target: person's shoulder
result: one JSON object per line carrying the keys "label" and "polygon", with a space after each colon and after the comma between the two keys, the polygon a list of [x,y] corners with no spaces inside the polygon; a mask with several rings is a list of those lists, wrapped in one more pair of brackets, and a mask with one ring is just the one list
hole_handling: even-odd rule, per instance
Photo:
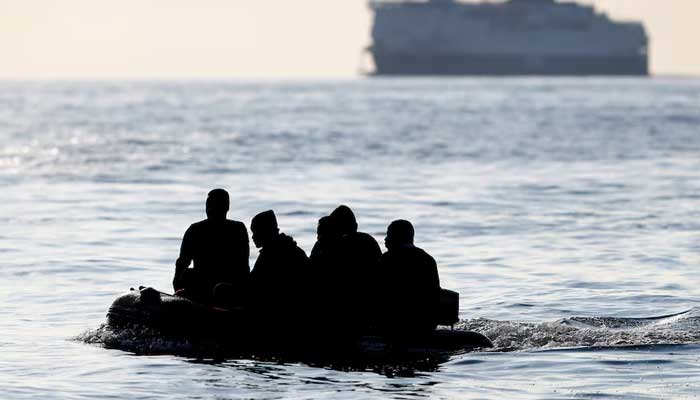
{"label": "person's shoulder", "polygon": [[246,230],[247,232],[247,229],[244,223],[240,221],[234,220],[228,220],[227,218],[226,222],[230,227],[235,229],[242,230]]}
{"label": "person's shoulder", "polygon": [[436,263],[433,257],[427,252],[421,248],[417,247],[413,247],[418,256],[434,264]]}
{"label": "person's shoulder", "polygon": [[431,255],[421,248],[413,245],[409,246],[402,246],[388,252],[388,253],[392,253],[404,257],[408,257],[414,259],[432,259]]}
{"label": "person's shoulder", "polygon": [[295,244],[295,248],[294,250],[296,253],[298,257],[308,259],[308,257],[306,253],[302,248]]}
{"label": "person's shoulder", "polygon": [[389,262],[395,258],[397,257],[396,251],[388,250],[382,254],[379,259],[380,263],[385,263]]}
{"label": "person's shoulder", "polygon": [[356,234],[357,234],[357,237],[363,239],[361,240],[371,241],[376,243],[376,239],[371,235],[367,233],[358,231]]}
{"label": "person's shoulder", "polygon": [[299,246],[292,236],[287,235],[283,233],[281,233],[278,239],[277,245],[279,246],[280,250],[288,251],[287,255],[288,254],[293,254],[296,256],[301,257],[308,258],[305,251]]}
{"label": "person's shoulder", "polygon": [[429,256],[429,255],[426,251],[419,247],[414,245],[410,245],[410,246],[403,247],[404,250],[411,253],[422,256]]}
{"label": "person's shoulder", "polygon": [[192,239],[201,235],[203,230],[206,230],[205,225],[206,227],[206,220],[204,220],[197,222],[193,223],[189,226],[185,232],[184,236],[187,238]]}
{"label": "person's shoulder", "polygon": [[199,229],[206,225],[208,220],[206,219],[191,224],[189,228],[188,227],[188,231],[194,231]]}
{"label": "person's shoulder", "polygon": [[374,237],[367,233],[363,232],[357,232],[357,238],[358,242],[362,243],[368,246],[374,247],[380,250],[378,251],[382,251],[381,250],[377,241]]}

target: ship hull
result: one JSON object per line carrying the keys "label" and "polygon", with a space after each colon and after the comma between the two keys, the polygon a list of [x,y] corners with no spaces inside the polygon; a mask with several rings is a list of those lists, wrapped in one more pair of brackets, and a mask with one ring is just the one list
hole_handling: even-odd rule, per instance
{"label": "ship hull", "polygon": [[469,55],[437,54],[426,55],[406,54],[391,54],[375,51],[372,53],[375,64],[375,75],[543,75],[566,76],[594,76],[612,75],[645,76],[649,74],[647,57],[643,55],[619,56],[573,55],[549,55],[543,56],[521,55]]}

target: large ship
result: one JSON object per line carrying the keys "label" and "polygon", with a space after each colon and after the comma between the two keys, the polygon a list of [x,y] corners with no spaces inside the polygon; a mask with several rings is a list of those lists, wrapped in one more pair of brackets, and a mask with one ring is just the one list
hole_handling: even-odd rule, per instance
{"label": "large ship", "polygon": [[499,2],[465,3],[453,0],[396,1],[372,0],[369,5],[374,12],[373,43],[368,49],[373,57],[376,75],[648,75],[648,39],[644,26],[637,22],[618,22],[588,6],[553,0],[511,0]]}

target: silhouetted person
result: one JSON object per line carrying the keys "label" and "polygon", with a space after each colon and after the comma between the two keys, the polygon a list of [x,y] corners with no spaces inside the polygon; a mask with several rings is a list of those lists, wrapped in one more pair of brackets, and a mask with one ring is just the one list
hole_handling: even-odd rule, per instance
{"label": "silhouetted person", "polygon": [[325,216],[319,219],[317,229],[317,240],[311,252],[310,257],[311,262],[315,269],[321,269],[329,266],[335,263],[334,259],[337,255],[338,242],[340,238],[340,233],[334,217],[330,216]]}
{"label": "silhouetted person", "polygon": [[382,254],[381,250],[376,240],[370,235],[366,233],[358,231],[358,226],[355,215],[349,207],[345,205],[340,205],[329,215],[334,218],[337,229],[340,236],[341,246],[346,249],[355,264],[365,266],[375,264]]}
{"label": "silhouetted person", "polygon": [[335,218],[329,215],[319,219],[317,229],[317,240],[313,247],[310,257],[311,266],[308,284],[308,305],[312,318],[311,323],[322,328],[327,328],[335,331],[342,330],[338,325],[347,319],[347,313],[341,304],[346,296],[338,289],[344,287],[344,279],[339,250],[340,235]]}
{"label": "silhouetted person", "polygon": [[261,250],[251,273],[251,307],[255,310],[256,316],[263,323],[272,322],[271,319],[281,319],[288,322],[303,313],[302,304],[306,294],[306,282],[308,278],[309,260],[305,253],[290,236],[279,232],[276,216],[271,209],[255,216],[251,223],[252,236],[254,244]]}
{"label": "silhouetted person", "polygon": [[330,216],[333,220],[338,236],[337,243],[332,250],[334,254],[328,258],[333,260],[326,268],[327,273],[323,275],[324,279],[323,285],[329,290],[328,304],[334,307],[332,323],[339,324],[341,330],[359,332],[363,331],[369,324],[371,320],[371,308],[374,301],[372,297],[376,266],[381,254],[381,250],[375,239],[371,235],[358,231],[358,225],[354,214],[349,207],[342,205],[334,210]]}
{"label": "silhouetted person", "polygon": [[411,223],[405,220],[395,220],[388,226],[385,244],[388,251],[380,258],[378,270],[379,274],[380,290],[381,327],[389,334],[403,337],[428,333],[435,329],[437,312],[439,303],[440,289],[439,277],[436,262],[429,254],[414,245],[414,229]]}
{"label": "silhouetted person", "polygon": [[[214,301],[214,289],[219,284],[228,285],[227,296],[242,296],[249,277],[249,241],[246,227],[242,222],[225,219],[229,208],[229,195],[224,189],[214,189],[208,193],[206,204],[207,219],[193,224],[186,231],[183,238],[179,257],[176,262],[176,267],[173,283],[175,291],[193,300],[209,303]],[[234,302],[229,297],[225,302]],[[193,268],[188,268],[193,260]]]}

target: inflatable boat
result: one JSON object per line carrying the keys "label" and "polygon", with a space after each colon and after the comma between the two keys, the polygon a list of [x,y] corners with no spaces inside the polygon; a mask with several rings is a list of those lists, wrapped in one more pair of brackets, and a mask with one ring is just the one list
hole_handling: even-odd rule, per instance
{"label": "inflatable boat", "polygon": [[197,303],[186,298],[161,292],[149,287],[140,287],[118,297],[111,306],[107,314],[107,325],[115,330],[136,326],[149,328],[167,336],[199,340],[214,341],[232,351],[254,354],[280,352],[302,354],[334,354],[347,353],[382,356],[404,354],[424,355],[458,353],[493,347],[492,343],[487,337],[475,332],[450,329],[458,321],[458,293],[442,289],[438,318],[439,328],[428,334],[408,336],[404,335],[384,336],[375,332],[363,332],[348,334],[324,327],[322,323],[276,325],[262,322],[251,312],[243,308],[224,309]]}

